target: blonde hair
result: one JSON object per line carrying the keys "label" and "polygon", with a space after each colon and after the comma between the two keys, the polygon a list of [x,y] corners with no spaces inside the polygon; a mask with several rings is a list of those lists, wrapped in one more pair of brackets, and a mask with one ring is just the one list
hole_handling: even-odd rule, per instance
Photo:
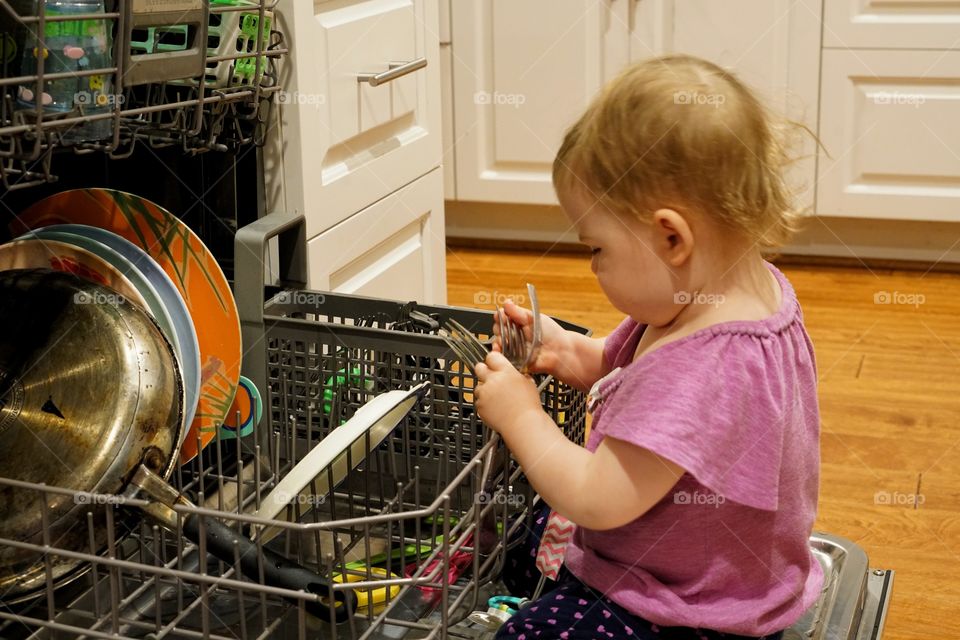
{"label": "blonde hair", "polygon": [[616,214],[646,217],[659,208],[692,209],[709,214],[728,227],[754,238],[761,246],[774,247],[783,244],[795,230],[802,213],[795,208],[793,195],[784,180],[783,170],[789,162],[787,130],[805,127],[774,116],[740,80],[715,64],[689,55],[671,55],[642,62],[626,69],[602,90],[578,121],[567,132],[553,165],[553,180],[558,193],[582,188]]}

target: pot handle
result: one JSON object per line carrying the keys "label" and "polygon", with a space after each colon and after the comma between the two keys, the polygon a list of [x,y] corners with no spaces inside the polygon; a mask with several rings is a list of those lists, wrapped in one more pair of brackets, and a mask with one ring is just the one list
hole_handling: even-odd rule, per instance
{"label": "pot handle", "polygon": [[[357,596],[350,590],[333,591],[331,582],[297,563],[267,548],[262,546],[262,559],[263,581],[267,585],[296,591],[300,590],[320,596],[325,601],[305,600],[305,608],[308,613],[320,619],[334,620],[339,623],[344,621],[357,609]],[[241,571],[249,578],[259,580],[261,565],[261,556],[257,544],[214,518],[208,518],[204,524],[207,551],[226,563],[232,564],[235,559],[235,545],[239,554]],[[199,545],[201,536],[199,515],[188,515],[181,524],[184,536]],[[328,604],[331,593],[334,599],[333,608]]]}
{"label": "pot handle", "polygon": [[[262,565],[264,583],[270,586],[311,593],[325,600],[305,600],[305,610],[314,617],[342,623],[356,610],[358,602],[356,594],[348,590],[335,591],[330,581],[279,554],[261,546],[214,518],[208,518],[204,525],[206,550],[229,565],[235,561],[235,549],[239,552],[241,572],[250,579],[259,580]],[[131,480],[127,495],[132,496],[141,491],[153,501],[142,508],[145,513],[166,528],[177,532],[177,513],[171,508],[177,504],[191,507],[196,506],[142,463]],[[184,536],[197,544],[201,544],[200,514],[187,514],[183,519],[181,527]],[[333,593],[333,603],[328,599]],[[296,603],[300,600],[290,599]]]}

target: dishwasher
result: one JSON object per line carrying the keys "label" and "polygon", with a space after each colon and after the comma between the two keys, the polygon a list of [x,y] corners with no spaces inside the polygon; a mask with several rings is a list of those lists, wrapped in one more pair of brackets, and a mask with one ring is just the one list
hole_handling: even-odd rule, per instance
{"label": "dishwasher", "polygon": [[[209,557],[177,531],[171,532],[123,517],[124,499],[109,495],[74,494],[91,505],[87,528],[110,527],[107,548],[69,551],[50,541],[36,548],[49,558],[63,552],[83,561],[73,575],[47,580],[40,590],[0,608],[0,638],[492,638],[495,632],[471,621],[469,614],[486,608],[487,598],[506,591],[501,578],[507,552],[531,530],[534,493],[508,452],[490,437],[472,408],[473,377],[452,355],[435,328],[450,317],[484,337],[492,325],[491,312],[305,290],[300,287],[304,278],[303,218],[296,215],[272,214],[239,231],[236,241],[236,287],[246,356],[243,373],[264,390],[264,424],[246,437],[226,440],[218,436],[196,459],[174,472],[176,489],[192,497],[197,506],[178,509],[240,529],[261,523],[251,514],[318,444],[346,425],[377,394],[416,387],[426,390],[379,439],[364,430],[336,460],[311,472],[311,479],[284,511],[279,533],[268,546],[328,579],[330,616],[308,612],[309,593],[278,588],[240,574],[239,558],[232,564]],[[866,553],[850,541],[816,532],[809,542],[827,577],[820,599],[783,637],[861,640],[881,637],[893,572],[869,569]],[[571,439],[582,442],[587,418],[584,394],[546,376],[537,376],[543,407]],[[278,282],[267,286],[262,262],[274,237],[283,258]],[[351,593],[348,615],[336,615],[334,592]],[[19,483],[19,491],[53,492],[57,488]],[[0,539],[0,551],[7,545],[26,546],[18,541]],[[587,329],[560,321],[565,328],[589,334]]]}
{"label": "dishwasher", "polygon": [[[46,535],[42,543],[0,538],[0,552],[29,551],[43,555],[46,570],[37,589],[12,597],[0,594],[0,638],[493,638],[494,632],[471,621],[470,613],[486,610],[488,598],[506,592],[501,577],[508,551],[524,541],[537,497],[502,443],[491,439],[472,407],[473,376],[454,358],[436,329],[451,318],[483,337],[489,337],[492,312],[306,290],[306,230],[302,216],[263,212],[258,220],[236,231],[235,250],[218,256],[231,265],[243,339],[243,373],[263,392],[263,421],[244,437],[226,438],[221,430],[196,458],[173,471],[172,486],[193,503],[176,509],[182,520],[190,515],[246,533],[262,532],[269,522],[257,516],[274,491],[291,478],[322,442],[341,437],[374,399],[399,390],[418,390],[404,411],[374,437],[372,427],[345,441],[342,452],[315,469],[271,525],[273,538],[257,537],[257,551],[290,558],[322,579],[326,593],[315,595],[269,584],[265,577],[243,574],[239,557],[232,563],[214,558],[177,528],[171,531],[129,514],[143,500],[0,479],[0,488],[89,504],[83,528],[91,543],[80,551]],[[264,0],[186,1],[193,10],[143,22],[143,2],[120,0],[95,19],[116,22],[115,65],[103,71],[123,97],[100,109],[54,114],[14,108],[7,90],[0,108],[0,178],[8,191],[53,183],[53,152],[67,143],[65,131],[72,123],[102,123],[100,137],[69,142],[80,159],[99,152],[120,160],[137,146],[172,147],[191,153],[262,144],[264,115],[278,90],[272,62],[287,53],[281,34],[270,27],[272,4]],[[809,542],[827,577],[820,599],[783,637],[858,640],[881,638],[894,572],[870,568],[866,554],[854,542],[816,532]],[[548,376],[535,376],[544,408],[571,441],[583,442],[588,418],[584,394]],[[3,54],[3,87],[43,85],[44,69],[24,70]],[[279,281],[267,282],[262,264],[268,254],[278,260]],[[52,571],[57,558],[68,559],[77,567],[63,576]],[[175,80],[185,68],[199,70],[200,83]],[[589,335],[589,329],[559,320],[563,327]],[[0,14],[12,15],[11,2],[0,0]],[[44,24],[44,11],[26,24]],[[106,546],[94,543],[105,530]]]}

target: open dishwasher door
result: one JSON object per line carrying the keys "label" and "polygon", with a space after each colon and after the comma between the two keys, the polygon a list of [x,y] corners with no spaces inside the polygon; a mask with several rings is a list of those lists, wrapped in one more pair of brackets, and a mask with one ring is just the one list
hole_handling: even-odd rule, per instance
{"label": "open dishwasher door", "polygon": [[833,535],[815,532],[810,538],[810,547],[823,567],[824,585],[820,597],[798,622],[784,632],[782,640],[877,640],[881,638],[892,588],[893,570],[870,569],[867,555],[862,548],[850,541]]}

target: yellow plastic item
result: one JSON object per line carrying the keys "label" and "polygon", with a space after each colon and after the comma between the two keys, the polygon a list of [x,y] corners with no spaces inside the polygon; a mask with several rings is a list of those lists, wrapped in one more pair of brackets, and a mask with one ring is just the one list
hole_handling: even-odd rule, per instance
{"label": "yellow plastic item", "polygon": [[[386,603],[388,586],[368,590],[363,588],[355,590],[355,594],[357,598],[357,610],[366,609],[372,605],[374,609]],[[370,568],[371,577],[376,578],[400,578],[395,574],[389,573],[384,569],[377,567]],[[366,581],[366,576],[362,575],[347,574],[346,579],[347,583]],[[389,585],[391,599],[395,598],[399,595],[401,588],[399,585]],[[335,574],[333,578],[334,582],[344,583],[343,574]]]}

